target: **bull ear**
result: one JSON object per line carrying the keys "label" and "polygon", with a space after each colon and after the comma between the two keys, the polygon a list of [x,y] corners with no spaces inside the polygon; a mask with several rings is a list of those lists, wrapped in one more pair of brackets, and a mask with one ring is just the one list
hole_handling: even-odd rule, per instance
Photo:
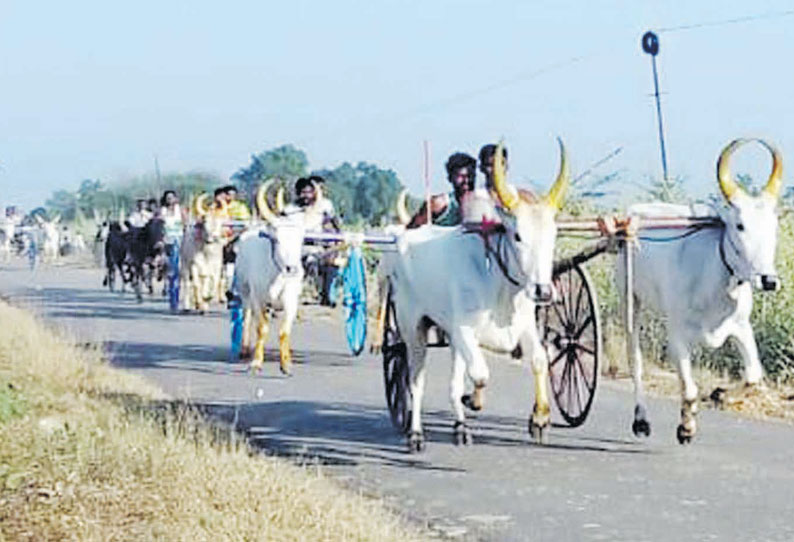
{"label": "bull ear", "polygon": [[34,217],[36,221],[39,225],[43,225],[44,221],[41,216],[41,215],[37,213],[38,214],[34,214]]}
{"label": "bull ear", "polygon": [[560,149],[560,168],[556,180],[544,198],[544,202],[548,205],[558,210],[562,208],[568,188],[570,184],[570,174],[567,156],[567,152],[562,140],[558,136],[558,141]]}
{"label": "bull ear", "polygon": [[54,218],[53,218],[51,222],[54,224],[58,224],[59,223],[61,219],[61,215],[60,214],[56,214]]}

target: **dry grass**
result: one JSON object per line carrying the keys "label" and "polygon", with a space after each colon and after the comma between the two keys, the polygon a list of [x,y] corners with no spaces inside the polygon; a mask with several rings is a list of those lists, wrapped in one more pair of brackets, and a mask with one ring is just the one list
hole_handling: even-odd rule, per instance
{"label": "dry grass", "polygon": [[106,366],[99,351],[74,347],[64,338],[44,328],[28,314],[0,302],[0,389],[0,540],[186,540],[257,540],[280,541],[416,540],[421,537],[377,501],[342,489],[317,470],[302,469],[279,459],[252,454],[245,444],[235,439],[215,444],[212,430],[200,425],[189,431],[166,430],[150,416],[132,411],[103,397],[109,394],[130,394],[146,399],[159,398],[159,392],[141,380]]}

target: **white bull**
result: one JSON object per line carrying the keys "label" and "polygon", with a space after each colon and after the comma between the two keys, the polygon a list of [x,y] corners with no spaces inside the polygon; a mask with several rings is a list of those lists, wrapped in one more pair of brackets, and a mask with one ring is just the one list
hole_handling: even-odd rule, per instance
{"label": "white bull", "polygon": [[[750,196],[733,180],[728,165],[730,156],[738,147],[751,140],[735,140],[724,149],[718,161],[718,180],[727,205],[716,211],[724,226],[717,228],[706,228],[676,240],[641,240],[634,252],[634,327],[629,331],[629,354],[632,362],[635,393],[634,434],[648,436],[650,431],[642,384],[642,362],[639,340],[639,308],[648,305],[660,311],[667,325],[668,354],[677,367],[682,386],[681,422],[677,430],[677,438],[682,444],[691,441],[697,430],[696,418],[698,391],[691,371],[691,349],[700,343],[712,348],[720,347],[728,337],[733,337],[744,361],[746,383],[753,385],[761,382],[762,370],[750,320],[752,305],[752,289],[777,290],[778,282],[774,264],[778,224],[776,209],[782,181],[782,160],[778,151],[766,142],[758,140],[772,153],[773,169],[766,186],[759,196]],[[662,204],[647,204],[632,207],[628,213],[641,216],[693,216],[689,207]],[[619,290],[625,294],[625,268],[618,266]]]}
{"label": "white bull", "polygon": [[302,246],[305,233],[304,213],[298,212],[285,216],[277,216],[270,209],[264,196],[270,183],[266,183],[258,190],[257,201],[260,214],[269,224],[269,228],[246,232],[241,236],[237,249],[234,285],[241,298],[245,317],[242,353],[246,356],[250,350],[250,331],[252,322],[257,321],[257,334],[251,367],[255,370],[260,370],[264,362],[264,350],[269,328],[269,312],[277,310],[284,312],[279,332],[280,370],[289,375],[291,363],[291,351],[290,338],[292,326],[297,314],[304,272],[301,263]]}
{"label": "white bull", "polygon": [[406,343],[413,407],[408,446],[413,453],[424,448],[421,414],[426,374],[425,360],[428,326],[432,323],[443,329],[449,338],[453,361],[453,368],[450,386],[450,401],[456,420],[454,428],[455,442],[466,445],[471,439],[462,404],[466,372],[474,383],[476,392],[485,388],[489,378],[489,371],[480,345],[504,352],[511,352],[518,342],[530,358],[535,379],[535,405],[529,422],[530,430],[538,441],[545,441],[550,420],[550,410],[547,387],[548,359],[540,343],[535,320],[535,303],[551,301],[553,254],[557,230],[555,218],[570,179],[565,150],[560,141],[561,153],[560,172],[549,194],[540,200],[516,192],[506,184],[501,148],[495,154],[495,186],[501,203],[510,217],[490,232],[468,232],[466,227],[447,228],[431,226],[406,231],[397,241],[397,253],[386,255],[383,269],[390,284],[399,330]]}
{"label": "white bull", "polygon": [[56,215],[53,219],[48,221],[43,219],[38,213],[35,216],[42,233],[42,245],[41,249],[44,262],[53,263],[59,258],[60,240],[60,233],[58,229],[58,225],[60,221],[60,215]]}
{"label": "white bull", "polygon": [[182,311],[188,311],[192,308],[203,314],[209,309],[209,302],[218,293],[223,263],[223,250],[224,242],[223,229],[226,219],[225,210],[207,209],[203,206],[207,194],[201,194],[194,203],[194,212],[200,218],[193,226],[186,229],[180,251],[180,290],[185,293],[182,299]]}

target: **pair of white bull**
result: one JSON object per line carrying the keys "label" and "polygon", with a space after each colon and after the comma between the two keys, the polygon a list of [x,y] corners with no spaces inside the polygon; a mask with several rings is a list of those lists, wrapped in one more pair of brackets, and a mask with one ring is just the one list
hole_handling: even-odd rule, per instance
{"label": "pair of white bull", "polygon": [[[557,230],[554,219],[564,196],[569,176],[563,145],[560,172],[548,196],[534,200],[509,188],[505,181],[500,149],[495,154],[495,188],[503,208],[510,215],[487,241],[460,228],[428,227],[407,231],[399,238],[397,254],[385,256],[383,271],[395,303],[397,324],[407,347],[413,408],[408,443],[411,452],[423,449],[421,412],[425,383],[425,362],[428,322],[434,322],[447,332],[454,360],[449,399],[455,416],[455,442],[470,442],[462,401],[466,373],[474,383],[476,393],[486,386],[490,374],[480,347],[510,352],[518,342],[530,360],[535,379],[535,404],[529,422],[530,431],[540,443],[546,439],[551,415],[547,391],[548,358],[540,343],[535,320],[535,303],[549,301],[551,294],[553,251]],[[691,350],[700,341],[717,348],[730,336],[735,337],[745,360],[747,382],[759,383],[762,372],[749,318],[752,305],[752,286],[772,290],[778,287],[774,264],[777,230],[776,206],[781,186],[782,165],[779,153],[765,142],[773,157],[773,171],[763,192],[758,198],[746,194],[730,176],[728,157],[747,140],[736,140],[722,152],[718,165],[718,180],[728,206],[718,212],[724,226],[665,243],[642,243],[637,250],[633,290],[636,308],[645,303],[661,310],[669,325],[669,351],[678,368],[682,384],[682,408],[678,439],[687,443],[696,432],[695,412],[698,392],[691,375]],[[636,394],[634,430],[637,435],[650,433],[642,389],[642,370],[637,318],[630,339]],[[683,214],[680,206],[634,206],[630,214]]]}

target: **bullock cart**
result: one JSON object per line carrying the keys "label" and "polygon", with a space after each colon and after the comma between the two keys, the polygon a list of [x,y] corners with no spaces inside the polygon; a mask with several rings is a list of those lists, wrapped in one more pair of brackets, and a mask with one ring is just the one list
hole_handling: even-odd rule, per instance
{"label": "bullock cart", "polygon": [[[642,239],[662,242],[687,236],[706,227],[720,227],[720,220],[712,217],[657,217],[640,222],[627,218],[584,217],[558,220],[558,235],[595,241],[574,255],[556,260],[553,269],[553,281],[555,292],[551,302],[536,306],[536,320],[542,343],[548,353],[551,390],[560,415],[570,427],[577,427],[584,423],[592,407],[597,385],[602,354],[602,334],[596,290],[591,278],[585,267],[586,262],[606,252],[617,253],[619,247],[636,242],[640,231],[653,230],[675,231],[673,236]],[[394,299],[389,289],[385,297],[383,337],[381,346],[386,400],[393,425],[402,433],[408,433],[410,426],[412,402],[406,346],[398,329]],[[622,250],[627,276],[632,277],[632,250]],[[443,331],[436,330],[436,340],[427,347],[448,347]],[[632,295],[626,295],[626,325],[632,326]],[[627,280],[627,289],[633,281]]]}

